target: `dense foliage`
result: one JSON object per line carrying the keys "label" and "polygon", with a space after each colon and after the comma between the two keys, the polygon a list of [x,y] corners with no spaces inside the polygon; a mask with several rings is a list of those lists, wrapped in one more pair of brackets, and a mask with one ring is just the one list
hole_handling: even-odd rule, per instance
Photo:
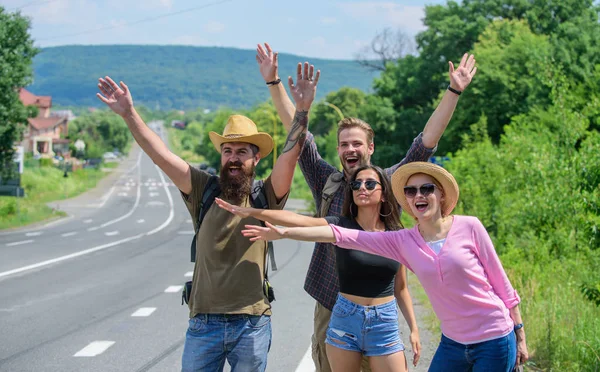
{"label": "dense foliage", "polygon": [[69,138],[72,144],[79,139],[83,140],[86,145],[84,153],[79,154],[73,146],[72,149],[73,155],[84,158],[102,158],[103,153],[115,151],[124,152],[132,138],[128,128],[124,121],[119,117],[107,111],[96,111],[78,117],[69,123]]}
{"label": "dense foliage", "polygon": [[[258,72],[254,51],[229,48],[178,46],[144,46],[111,45],[107,46],[67,46],[44,48],[34,61],[35,80],[29,89],[37,94],[52,95],[55,103],[64,106],[101,106],[95,96],[97,78],[107,75],[126,82],[133,92],[137,103],[157,110],[206,108],[213,109],[222,106],[237,108],[247,108],[268,99],[268,91]],[[356,62],[318,59],[310,59],[322,72],[324,78],[318,89],[321,95],[346,85],[369,91],[375,73],[364,70]],[[279,54],[280,70],[284,79],[289,75],[294,75],[296,63],[305,61],[306,57],[284,54]]]}
{"label": "dense foliage", "polygon": [[0,177],[9,178],[13,169],[12,164],[14,153],[13,144],[21,139],[21,134],[25,127],[23,124],[32,113],[25,108],[19,100],[18,89],[30,83],[32,75],[31,62],[37,51],[33,45],[33,41],[28,33],[30,25],[29,20],[19,14],[5,12],[4,8],[0,5]]}

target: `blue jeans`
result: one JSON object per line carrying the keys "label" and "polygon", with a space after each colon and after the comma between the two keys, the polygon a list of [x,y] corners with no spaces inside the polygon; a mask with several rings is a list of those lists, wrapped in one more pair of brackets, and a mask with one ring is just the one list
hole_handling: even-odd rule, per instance
{"label": "blue jeans", "polygon": [[516,337],[514,331],[503,337],[474,344],[466,345],[453,341],[442,334],[441,341],[435,354],[428,372],[456,371],[457,372],[509,372],[513,371],[516,361]]}
{"label": "blue jeans", "polygon": [[225,360],[229,362],[232,372],[259,371],[265,371],[267,363],[267,355],[270,348],[272,333],[270,316],[266,315],[260,316],[254,316],[242,314],[199,314],[189,320],[189,327],[187,331],[182,360],[182,372],[218,372],[223,371]]}
{"label": "blue jeans", "polygon": [[357,304],[339,294],[333,309],[329,325],[326,334],[326,343],[340,349],[362,353],[366,356],[379,356],[393,354],[404,350],[404,346],[400,338],[398,320],[398,311],[395,299],[387,303],[374,306],[364,306]]}

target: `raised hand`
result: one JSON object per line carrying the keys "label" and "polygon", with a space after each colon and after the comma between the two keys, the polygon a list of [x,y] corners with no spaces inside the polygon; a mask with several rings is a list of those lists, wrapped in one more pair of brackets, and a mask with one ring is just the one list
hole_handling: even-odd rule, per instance
{"label": "raised hand", "polygon": [[284,228],[279,228],[265,221],[266,227],[259,226],[253,225],[245,225],[246,230],[242,230],[242,234],[246,237],[250,238],[250,241],[264,240],[265,241],[272,241],[282,239],[284,234]]}
{"label": "raised hand", "polygon": [[302,68],[302,64],[298,62],[297,71],[297,79],[295,85],[291,76],[288,77],[288,82],[291,93],[296,104],[296,111],[308,111],[315,98],[317,86],[320,75],[320,70],[317,70],[316,75],[314,73],[314,66],[309,64],[308,62],[304,62],[304,69]]}
{"label": "raised hand", "polygon": [[278,79],[278,53],[274,53],[268,43],[265,43],[265,47],[259,44],[258,45],[256,51],[256,58],[259,68],[261,74],[265,82],[269,82],[274,81]]}
{"label": "raised hand", "polygon": [[462,58],[460,63],[456,71],[453,64],[450,60],[449,63],[449,68],[450,86],[454,89],[459,91],[463,91],[470,84],[473,77],[477,71],[477,67],[475,67],[475,57],[471,54],[465,53]]}
{"label": "raised hand", "polygon": [[242,217],[240,218],[245,218],[249,216],[250,216],[250,208],[246,208],[238,206],[233,205],[219,198],[215,198],[215,201],[219,207],[230,212],[235,215]]}
{"label": "raised hand", "polygon": [[119,87],[108,75],[104,78],[99,78],[98,87],[101,93],[96,94],[99,99],[106,104],[114,112],[123,117],[129,114],[133,111],[133,101],[128,87],[121,81]]}

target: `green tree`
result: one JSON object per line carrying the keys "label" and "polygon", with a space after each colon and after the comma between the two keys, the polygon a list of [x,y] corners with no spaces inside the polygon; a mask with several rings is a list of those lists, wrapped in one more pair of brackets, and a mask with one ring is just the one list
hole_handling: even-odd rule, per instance
{"label": "green tree", "polygon": [[10,177],[13,170],[12,161],[14,154],[13,144],[21,139],[21,134],[27,121],[28,112],[19,100],[18,89],[28,85],[32,79],[32,58],[39,52],[33,45],[33,41],[29,35],[30,21],[19,13],[7,13],[4,8],[0,5],[0,177]]}

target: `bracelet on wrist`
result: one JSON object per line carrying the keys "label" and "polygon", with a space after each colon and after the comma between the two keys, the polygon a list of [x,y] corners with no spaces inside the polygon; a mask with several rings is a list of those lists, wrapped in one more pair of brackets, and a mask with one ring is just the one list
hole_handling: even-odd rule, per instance
{"label": "bracelet on wrist", "polygon": [[449,85],[446,89],[453,93],[460,96],[462,93],[462,91],[457,90],[453,88]]}
{"label": "bracelet on wrist", "polygon": [[524,326],[524,324],[522,323],[518,323],[520,324],[515,324],[514,327],[514,331],[516,331],[523,328]]}
{"label": "bracelet on wrist", "polygon": [[266,85],[271,86],[273,86],[278,84],[282,81],[281,80],[279,77],[278,79],[268,82],[266,82]]}

